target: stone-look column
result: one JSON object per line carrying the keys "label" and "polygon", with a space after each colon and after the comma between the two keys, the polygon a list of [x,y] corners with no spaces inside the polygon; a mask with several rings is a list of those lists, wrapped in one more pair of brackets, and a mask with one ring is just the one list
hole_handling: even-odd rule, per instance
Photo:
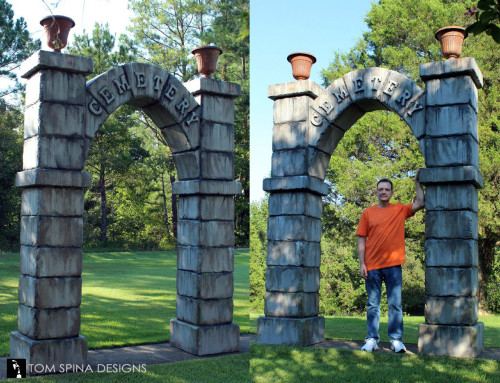
{"label": "stone-look column", "polygon": [[174,183],[174,193],[179,195],[179,207],[177,261],[177,318],[170,321],[170,344],[190,353],[198,355],[206,355],[239,351],[239,326],[233,322],[234,218],[235,196],[241,192],[241,185],[234,181],[234,99],[240,95],[240,85],[204,78],[200,78],[184,84],[200,105],[200,122],[199,179],[181,181]]}
{"label": "stone-look column", "polygon": [[478,321],[478,188],[482,187],[482,177],[479,171],[478,144],[478,110],[477,89],[482,87],[482,75],[473,58],[460,58],[424,64],[420,68],[420,74],[426,85],[426,112],[425,162],[427,168],[422,170],[420,177],[421,182],[426,185],[426,220],[425,323],[419,325],[418,350],[423,354],[463,357],[476,357],[483,351],[484,325]]}
{"label": "stone-look column", "polygon": [[320,245],[321,233],[322,196],[328,194],[328,187],[322,180],[311,176],[308,170],[315,152],[308,147],[310,102],[319,94],[319,87],[310,80],[269,86],[269,97],[275,101],[274,109],[273,150],[271,178],[264,180],[264,190],[270,192],[269,205],[267,260],[265,306],[265,316],[258,319],[258,343],[295,345],[304,346],[324,341],[324,317],[319,316]]}
{"label": "stone-look column", "polygon": [[11,332],[10,343],[10,357],[27,358],[27,363],[48,366],[63,364],[85,364],[87,357],[87,341],[80,334],[80,318],[83,224],[83,190],[91,185],[91,174],[82,171],[85,151],[88,146],[85,142],[84,132],[85,75],[93,72],[93,63],[91,59],[44,51],[38,51],[23,64],[23,77],[27,78],[24,138],[23,170],[17,174],[16,185],[23,188],[22,197],[21,239],[18,322],[18,331]]}

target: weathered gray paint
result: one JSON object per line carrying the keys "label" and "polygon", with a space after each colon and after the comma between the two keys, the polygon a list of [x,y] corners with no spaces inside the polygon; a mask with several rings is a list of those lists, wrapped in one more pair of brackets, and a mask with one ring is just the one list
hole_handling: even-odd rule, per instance
{"label": "weathered gray paint", "polygon": [[330,157],[346,131],[368,111],[389,110],[399,115],[408,125],[419,142],[427,167],[420,172],[420,182],[427,186],[426,207],[426,323],[419,328],[419,351],[426,354],[461,356],[477,356],[483,348],[483,325],[477,322],[478,295],[478,203],[477,190],[483,183],[479,168],[477,93],[482,84],[482,76],[473,58],[461,58],[421,65],[420,74],[426,85],[425,91],[403,75],[385,68],[370,68],[354,71],[333,82],[325,90],[310,80],[269,86],[268,96],[274,100],[273,150],[271,178],[264,180],[264,189],[270,193],[269,206],[265,309],[265,316],[258,319],[258,343],[307,345],[323,341],[325,320],[319,315],[319,279],[322,197],[328,193],[328,185],[323,182]]}
{"label": "weathered gray paint", "polygon": [[92,59],[39,50],[25,62],[22,69],[27,82],[23,171],[17,174],[16,185],[23,188],[21,212],[21,273],[19,284],[18,331],[11,332],[11,356],[44,365],[74,364],[85,365],[87,355],[87,341],[80,333],[80,305],[82,298],[82,282],[83,206],[84,188],[91,186],[91,174],[82,171],[92,139],[109,115],[125,103],[144,110],[161,131],[173,152],[179,180],[173,187],[173,192],[179,195],[177,306],[177,319],[172,320],[171,339],[173,345],[194,354],[205,355],[239,350],[239,326],[232,322],[233,305],[234,233],[234,196],[240,193],[240,184],[234,181],[234,98],[240,95],[240,85],[202,78],[184,84],[161,68],[140,63],[122,65],[98,76],[86,83],[85,76],[94,72]]}

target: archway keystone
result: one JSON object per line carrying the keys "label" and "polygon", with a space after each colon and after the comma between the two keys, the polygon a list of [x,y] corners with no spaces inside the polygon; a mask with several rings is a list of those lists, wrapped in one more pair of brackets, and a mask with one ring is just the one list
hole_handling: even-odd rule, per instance
{"label": "archway keystone", "polygon": [[420,182],[426,185],[426,243],[425,322],[419,326],[419,352],[433,355],[478,356],[483,350],[483,324],[478,321],[478,250],[477,189],[483,186],[479,168],[477,129],[477,89],[482,87],[482,76],[473,58],[461,58],[447,61],[424,64],[420,68],[420,74],[426,85],[425,91],[400,73],[382,68],[370,68],[354,71],[335,81],[326,90],[309,80],[269,86],[269,97],[274,100],[273,152],[271,178],[264,180],[264,189],[270,193],[269,206],[265,307],[265,316],[258,319],[258,343],[308,345],[324,340],[324,318],[319,315],[319,280],[322,197],[328,194],[328,186],[323,182],[331,155],[347,130],[366,113],[376,110],[389,110],[400,116],[408,125],[419,142],[427,167],[420,172]]}

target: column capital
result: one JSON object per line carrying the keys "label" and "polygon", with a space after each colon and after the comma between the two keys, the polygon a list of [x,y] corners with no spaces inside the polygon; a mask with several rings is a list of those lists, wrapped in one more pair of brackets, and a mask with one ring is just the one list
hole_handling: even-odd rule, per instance
{"label": "column capital", "polygon": [[239,182],[229,181],[205,180],[189,180],[187,181],[180,181],[174,182],[172,189],[172,194],[183,195],[194,195],[198,194],[213,195],[237,195],[241,193],[241,185]]}
{"label": "column capital", "polygon": [[311,80],[307,79],[309,80],[304,80],[273,85],[268,87],[268,98],[275,100],[282,98],[286,98],[304,96],[308,96],[313,99],[316,99],[320,94],[326,92],[323,88]]}
{"label": "column capital", "polygon": [[21,77],[28,79],[37,72],[43,69],[52,69],[79,74],[86,75],[93,73],[94,68],[94,64],[91,58],[84,57],[65,54],[54,52],[39,50],[33,54],[22,64],[20,69]]}
{"label": "column capital", "polygon": [[90,173],[82,171],[59,170],[51,169],[31,169],[23,171],[17,173],[15,183],[16,187],[33,187],[48,186],[63,187],[86,188],[90,187],[92,182],[92,177]]}
{"label": "column capital", "polygon": [[478,188],[483,188],[483,178],[479,170],[473,166],[456,166],[452,167],[446,167],[424,168],[420,171],[419,180],[423,185],[429,184],[470,183],[474,184]]}
{"label": "column capital", "polygon": [[278,192],[283,191],[298,190],[309,191],[316,194],[323,195],[328,195],[328,185],[319,179],[308,176],[292,176],[290,177],[275,177],[264,179],[263,186],[263,190],[270,192]]}
{"label": "column capital", "polygon": [[483,76],[474,58],[470,57],[462,57],[464,58],[453,59],[442,61],[427,63],[420,65],[420,76],[424,81],[448,77],[455,77],[469,75],[470,76],[478,89],[482,88],[483,84]]}
{"label": "column capital", "polygon": [[241,87],[239,84],[207,78],[200,77],[183,84],[189,92],[194,96],[205,94],[208,94],[222,97],[235,98],[239,97],[241,94]]}

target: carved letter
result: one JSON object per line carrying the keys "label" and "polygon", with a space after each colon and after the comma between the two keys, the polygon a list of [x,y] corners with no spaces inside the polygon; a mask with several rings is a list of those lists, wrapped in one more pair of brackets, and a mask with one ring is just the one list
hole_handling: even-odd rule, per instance
{"label": "carved letter", "polygon": [[412,107],[408,112],[408,114],[411,118],[413,112],[424,109],[423,108],[423,106],[417,101],[415,101]]}
{"label": "carved letter", "polygon": [[103,87],[98,93],[99,93],[106,103],[108,105],[115,99],[114,95],[112,95],[107,87]]}
{"label": "carved letter", "polygon": [[121,95],[131,88],[127,81],[125,75],[121,75],[120,77],[120,81],[119,81],[116,79],[112,80],[115,85],[119,94]]}
{"label": "carved letter", "polygon": [[140,73],[134,72],[134,74],[136,78],[137,88],[142,88],[146,87],[145,78],[145,73],[143,72],[138,72]]}
{"label": "carved letter", "polygon": [[354,91],[356,92],[360,92],[365,90],[362,88],[363,84],[363,79],[361,78],[355,78],[357,79],[353,80],[354,86]]}
{"label": "carved letter", "polygon": [[191,126],[189,125],[192,124],[190,123],[199,121],[198,117],[197,116],[193,110],[189,115],[185,122],[187,126]]}
{"label": "carved letter", "polygon": [[337,92],[333,91],[332,93],[336,98],[339,105],[348,95],[346,88],[343,86],[339,88]]}
{"label": "carved letter", "polygon": [[175,96],[177,92],[177,88],[171,84],[166,92],[165,91],[165,96],[168,100],[173,101]]}
{"label": "carved letter", "polygon": [[157,75],[156,74],[153,78],[153,88],[155,91],[159,91],[161,88],[160,89],[161,83],[164,81]]}
{"label": "carved letter", "polygon": [[176,108],[181,116],[184,114],[185,109],[189,107],[189,103],[184,97],[183,99],[177,106],[176,104]]}
{"label": "carved letter", "polygon": [[99,115],[101,114],[103,110],[100,104],[93,98],[92,98],[88,106],[89,110],[95,115]]}
{"label": "carved letter", "polygon": [[372,85],[372,90],[374,91],[378,90],[378,86],[377,82],[380,83],[381,83],[381,78],[377,76],[375,76],[371,79]]}
{"label": "carved letter", "polygon": [[325,103],[319,105],[320,108],[324,110],[326,114],[329,114],[333,109],[334,108],[333,105],[329,105],[327,101],[323,102]]}
{"label": "carved letter", "polygon": [[392,80],[389,83],[389,84],[385,90],[384,89],[383,93],[389,96],[392,96],[393,94],[394,89],[397,88],[398,84],[398,83]]}
{"label": "carved letter", "polygon": [[321,126],[323,121],[323,118],[317,114],[315,113],[314,112],[311,122],[314,126]]}
{"label": "carved letter", "polygon": [[397,99],[396,101],[402,103],[400,104],[404,107],[406,103],[411,97],[412,95],[410,91],[406,89],[405,89],[404,93],[398,98]]}

